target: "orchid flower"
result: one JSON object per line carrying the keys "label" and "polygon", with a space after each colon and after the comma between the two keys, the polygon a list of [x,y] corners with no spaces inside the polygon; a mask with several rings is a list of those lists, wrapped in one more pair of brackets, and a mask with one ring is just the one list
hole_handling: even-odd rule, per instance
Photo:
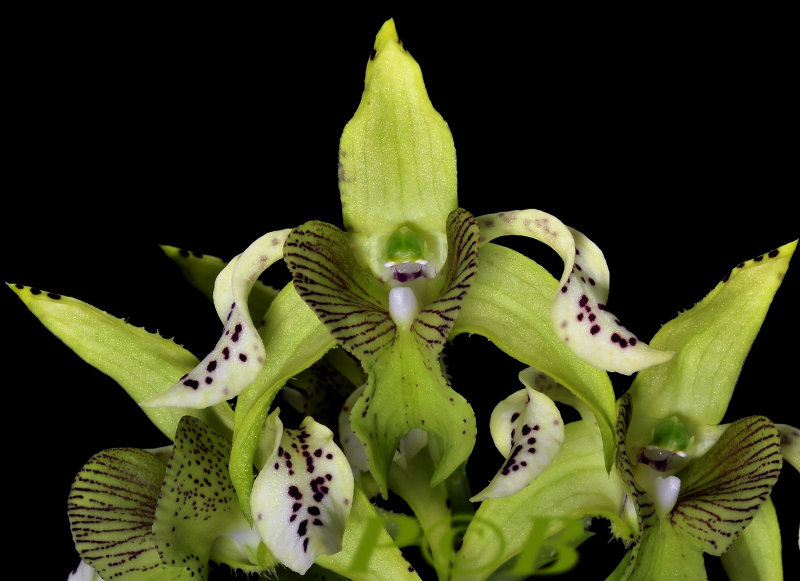
{"label": "orchid flower", "polygon": [[[402,47],[392,20],[379,31],[367,68],[362,103],[342,135],[339,158],[339,183],[346,232],[320,221],[265,234],[227,265],[215,283],[214,302],[225,329],[215,349],[173,387],[143,403],[148,407],[176,406],[203,409],[237,396],[231,474],[246,514],[260,512],[251,504],[252,468],[274,465],[274,457],[256,459],[257,444],[270,403],[285,380],[313,363],[337,343],[359,361],[368,379],[362,394],[353,405],[350,418],[354,433],[365,447],[369,468],[383,495],[387,494],[387,473],[401,439],[414,429],[426,431],[432,440],[435,467],[430,484],[437,487],[467,459],[475,442],[475,416],[467,400],[448,385],[438,362],[446,339],[462,332],[480,333],[520,360],[544,369],[578,395],[596,414],[609,452],[613,395],[606,375],[594,367],[628,373],[668,360],[670,353],[652,349],[625,329],[605,307],[609,275],[601,251],[585,237],[542,211],[503,212],[477,218],[457,206],[455,152],[448,127],[431,105],[417,64]],[[270,307],[261,331],[254,325],[246,305],[250,290],[263,271],[283,258],[293,274],[293,284],[283,289]],[[559,284],[524,257],[488,243],[502,235],[523,235],[551,245],[565,263]],[[262,471],[259,478],[268,479],[270,471]]]}
{"label": "orchid flower", "polygon": [[[638,373],[629,391],[619,400],[617,461],[615,471],[606,476],[602,463],[602,449],[591,412],[575,396],[532,367],[519,375],[525,384],[559,402],[575,407],[584,418],[566,425],[564,443],[553,463],[537,480],[516,495],[484,501],[476,516],[508,531],[530,526],[531,516],[604,517],[610,521],[614,536],[632,548],[609,579],[706,579],[703,553],[720,556],[731,580],[782,579],[780,532],[769,494],[781,470],[782,456],[797,468],[800,431],[788,425],[774,423],[762,416],[751,416],[720,426],[745,358],[783,278],[796,245],[795,241],[735,267],[702,301],[662,327],[650,342],[653,347],[676,352],[668,363]],[[467,533],[455,566],[473,565],[482,534],[478,525]],[[519,543],[499,547],[484,546],[485,552],[510,559],[522,549]],[[465,579],[485,579],[478,573]]]}

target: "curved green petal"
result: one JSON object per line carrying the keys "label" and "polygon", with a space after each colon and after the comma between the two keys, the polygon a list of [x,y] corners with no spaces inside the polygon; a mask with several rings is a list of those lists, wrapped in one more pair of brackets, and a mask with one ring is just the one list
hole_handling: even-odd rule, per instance
{"label": "curved green petal", "polygon": [[[564,444],[552,464],[529,485],[511,496],[484,500],[476,512],[475,517],[467,529],[454,563],[454,570],[460,571],[459,580],[476,580],[487,579],[492,567],[508,560],[523,550],[535,517],[549,517],[555,520],[550,524],[557,525],[560,518],[580,519],[590,515],[610,519],[615,536],[630,541],[634,539],[636,524],[626,509],[626,495],[622,480],[615,472],[607,473],[600,434],[594,422],[580,421],[566,424]],[[473,575],[465,572],[472,569],[476,570]]]}
{"label": "curved green petal", "polygon": [[[197,364],[197,358],[174,342],[129,324],[79,300],[21,285],[9,285],[36,317],[52,332],[85,361],[118,382],[138,404],[161,393]],[[233,411],[225,401],[212,407],[201,410],[182,408],[143,408],[144,413],[171,440],[183,415],[195,416],[226,437],[231,437],[233,424]]]}
{"label": "curved green petal", "polygon": [[176,406],[202,408],[230,399],[237,395],[256,378],[265,360],[265,353],[262,341],[251,319],[247,301],[253,285],[264,270],[283,257],[283,244],[290,231],[289,229],[266,234],[251,244],[244,252],[233,259],[218,276],[214,290],[214,301],[217,313],[224,324],[223,333],[215,348],[191,371],[166,391],[142,404],[147,407]]}
{"label": "curved green petal", "polygon": [[475,502],[489,498],[508,496],[520,490],[529,484],[550,465],[558,452],[564,439],[564,425],[560,413],[552,400],[542,393],[526,387],[500,402],[493,410],[490,421],[490,429],[495,445],[505,458],[504,463],[487,487],[469,500]]}
{"label": "curved green petal", "polygon": [[553,294],[550,316],[554,331],[581,358],[600,368],[629,375],[639,370],[662,363],[671,357],[670,353],[656,351],[629,332],[604,305],[608,295],[609,272],[603,255],[597,246],[579,232],[566,226],[552,215],[536,210],[522,210],[478,217],[481,231],[481,242],[485,243],[503,235],[522,235],[541,241],[555,250],[564,261],[564,270],[559,285],[559,291]]}
{"label": "curved green petal", "polygon": [[780,473],[782,462],[779,436],[773,424],[766,417],[754,416],[733,422],[706,454],[690,463],[675,475],[681,480],[681,488],[677,504],[670,515],[670,521],[700,550],[713,555],[720,555],[726,551],[755,516],[761,506],[769,497],[770,492]]}
{"label": "curved green petal", "polygon": [[364,92],[358,109],[345,128],[340,142],[339,165],[339,179],[344,225],[352,237],[355,249],[363,263],[378,274],[385,261],[383,254],[389,236],[401,225],[411,225],[417,230],[431,235],[427,241],[431,260],[438,270],[445,258],[444,234],[447,215],[457,207],[455,148],[448,126],[432,106],[423,82],[419,66],[403,47],[398,37],[393,20],[388,20],[378,33],[366,72]]}
{"label": "curved green petal", "polygon": [[783,572],[780,530],[775,509],[771,499],[767,499],[748,526],[742,532],[727,552],[721,556],[723,566],[731,581],[778,581],[783,579]]}
{"label": "curved green petal", "polygon": [[188,415],[182,419],[175,436],[175,441],[166,471],[152,526],[157,548],[165,563],[181,563],[200,579],[208,576],[208,562],[212,555],[228,564],[251,571],[259,571],[274,567],[276,561],[269,555],[266,562],[259,562],[258,553],[259,537],[253,534],[238,505],[236,494],[229,476],[227,467],[230,454],[230,443],[196,419]]}
{"label": "curved green petal", "polygon": [[[163,245],[160,247],[168,257],[173,260],[176,265],[189,282],[210,300],[213,300],[213,294],[216,279],[227,263],[218,257],[188,251],[173,246]],[[249,294],[248,301],[250,314],[254,321],[259,319],[265,312],[279,291],[257,280]]]}
{"label": "curved green petal", "polygon": [[85,563],[96,570],[105,579],[124,578],[131,581],[186,581],[197,578],[194,572],[182,566],[171,567],[163,564],[157,549],[152,527],[166,466],[160,459],[142,450],[129,448],[118,448],[104,451],[93,456],[76,477],[71,490],[68,503],[68,514],[76,548]]}
{"label": "curved green petal", "polygon": [[[282,437],[275,440],[273,450],[255,481],[251,498],[251,508],[256,526],[265,544],[281,563],[303,575],[320,555],[336,553],[341,550],[345,526],[353,504],[354,484],[352,472],[343,452],[333,441],[333,433],[327,428],[307,416],[298,430],[282,430]],[[273,429],[280,431],[282,425],[276,413],[270,419],[276,425]]]}
{"label": "curved green petal", "polygon": [[463,333],[475,333],[485,336],[510,356],[545,373],[572,392],[592,410],[602,433],[607,467],[611,468],[614,452],[613,426],[616,412],[613,388],[607,373],[580,359],[553,331],[550,322],[550,306],[558,288],[558,283],[546,270],[533,261],[514,251],[488,242],[479,249],[478,262],[480,266],[451,331],[451,337]]}
{"label": "curved green petal", "polygon": [[745,358],[760,328],[773,297],[780,285],[796,246],[795,241],[754,259],[740,264],[701,301],[660,328],[650,343],[656,348],[674,351],[676,355],[667,364],[641,371],[634,381],[631,391],[636,402],[637,413],[659,418],[680,414],[700,424],[717,425],[723,418]]}

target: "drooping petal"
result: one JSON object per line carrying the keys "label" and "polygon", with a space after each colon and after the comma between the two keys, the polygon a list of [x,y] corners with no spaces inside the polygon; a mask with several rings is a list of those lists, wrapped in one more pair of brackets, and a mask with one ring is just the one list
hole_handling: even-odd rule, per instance
{"label": "drooping petal", "polygon": [[502,466],[488,486],[470,499],[474,502],[511,495],[528,485],[552,463],[564,440],[564,425],[559,412],[552,400],[545,395],[530,388],[526,387],[505,399],[498,404],[491,415],[490,426],[492,437],[497,448],[506,459]]}
{"label": "drooping petal", "polygon": [[425,234],[429,257],[436,270],[443,263],[445,255],[445,224],[449,213],[457,207],[455,150],[449,127],[433,108],[425,88],[419,66],[402,46],[393,21],[389,19],[378,33],[366,72],[365,86],[360,105],[342,134],[339,158],[339,183],[345,228],[353,237],[354,249],[377,276],[386,258],[382,255],[389,236],[399,225],[408,224]]}
{"label": "drooping petal", "polygon": [[671,522],[701,550],[713,555],[720,555],[725,552],[754,517],[769,495],[779,475],[782,463],[780,438],[774,425],[766,417],[754,416],[733,422],[706,454],[690,463],[675,475],[681,480],[681,490],[678,501],[670,516]]}
{"label": "drooping petal", "polygon": [[566,388],[590,408],[598,424],[603,439],[607,468],[613,464],[615,440],[613,430],[616,414],[614,390],[607,373],[598,369],[580,358],[552,331],[549,315],[553,297],[557,294],[558,283],[544,268],[515,251],[488,242],[480,248],[478,260],[480,267],[451,331],[451,337],[463,333],[477,333],[486,337],[499,348],[512,357],[539,370]]}
{"label": "drooping petal", "polygon": [[605,306],[608,293],[609,273],[603,254],[596,245],[576,230],[569,228],[552,215],[536,210],[524,210],[487,215],[479,217],[482,244],[504,235],[520,235],[530,237],[543,242],[555,250],[564,262],[564,270],[559,285],[559,290],[553,298],[550,315],[553,328],[558,336],[570,346],[581,358],[602,369],[628,374],[667,361],[671,355],[651,348],[628,331]]}
{"label": "drooping petal", "polygon": [[[256,526],[264,542],[270,550],[284,565],[301,574],[307,571],[319,555],[336,553],[341,550],[345,526],[353,503],[354,487],[352,472],[342,450],[334,443],[332,431],[308,417],[301,425],[299,430],[283,430],[283,435],[275,444],[275,449],[256,479],[251,498],[252,512]],[[275,413],[269,418],[279,427],[280,421]]]}
{"label": "drooping petal", "polygon": [[[161,248],[168,257],[173,260],[188,281],[210,300],[213,300],[213,294],[216,279],[227,263],[218,257],[189,251],[172,246],[162,245]],[[254,285],[249,295],[248,300],[250,315],[254,322],[258,321],[278,294],[277,290],[257,280]]]}
{"label": "drooping petal", "polygon": [[224,324],[222,336],[214,349],[191,371],[165,392],[143,403],[147,407],[176,406],[196,408],[204,408],[229,399],[237,395],[255,379],[265,359],[264,346],[250,316],[248,305],[248,295],[259,276],[271,265],[283,257],[283,244],[290,231],[289,229],[266,234],[257,240],[226,266],[217,278],[214,291],[214,301],[218,315]]}
{"label": "drooping petal", "polygon": [[751,522],[742,532],[727,552],[721,556],[721,561],[730,581],[767,581],[777,579],[783,579],[783,572],[780,530],[775,509],[771,499],[767,499],[761,507]]}
{"label": "drooping petal", "polygon": [[[9,285],[36,317],[52,332],[85,361],[118,382],[138,404],[161,393],[197,364],[197,358],[174,342],[127,323],[76,299],[20,285]],[[193,415],[226,437],[231,437],[233,425],[233,411],[225,401],[209,408],[201,410],[183,408],[143,408],[146,415],[167,437],[172,438],[183,415]]]}
{"label": "drooping petal", "polygon": [[267,569],[276,565],[272,556],[262,555],[266,561],[259,563],[258,537],[249,535],[251,528],[240,510],[237,497],[228,473],[228,464],[231,446],[229,442],[194,418],[187,416],[182,419],[175,436],[173,451],[168,463],[156,510],[152,530],[156,540],[156,546],[164,562],[182,564],[200,578],[207,578],[208,564],[214,548],[216,558],[251,571]]}
{"label": "drooping petal", "polygon": [[661,418],[677,413],[700,424],[714,425],[721,421],[727,408],[744,360],[760,328],[773,297],[780,285],[796,245],[796,241],[754,259],[740,264],[700,302],[671,321],[662,326],[651,342],[654,348],[673,351],[677,354],[668,363],[639,372],[631,388],[638,414]]}
{"label": "drooping petal", "polygon": [[76,477],[69,495],[68,512],[75,546],[84,562],[95,570],[105,579],[125,578],[135,581],[187,581],[196,577],[192,571],[182,566],[168,566],[162,563],[152,530],[156,507],[166,467],[160,459],[142,450],[127,448],[119,448],[104,451],[93,456]]}

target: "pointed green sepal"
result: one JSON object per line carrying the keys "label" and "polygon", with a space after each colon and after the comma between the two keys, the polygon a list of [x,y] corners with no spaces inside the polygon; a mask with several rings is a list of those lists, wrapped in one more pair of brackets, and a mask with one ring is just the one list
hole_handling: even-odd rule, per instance
{"label": "pointed green sepal", "polygon": [[745,358],[760,328],[775,293],[780,285],[796,246],[795,241],[737,266],[700,302],[671,321],[662,326],[651,342],[653,348],[673,351],[677,354],[668,363],[641,371],[630,388],[636,403],[637,413],[657,418],[678,414],[699,424],[715,425],[722,421]]}
{"label": "pointed green sepal", "polygon": [[336,553],[341,550],[345,526],[352,507],[354,491],[353,475],[343,452],[333,441],[333,433],[327,428],[307,416],[298,430],[284,430],[276,413],[270,416],[273,430],[281,432],[282,436],[274,442],[272,451],[255,481],[251,498],[251,508],[256,527],[266,545],[279,561],[294,571],[303,574],[307,572],[318,556]]}
{"label": "pointed green sepal", "polygon": [[390,235],[401,225],[411,225],[417,230],[431,235],[427,241],[430,261],[438,268],[444,261],[444,232],[447,217],[457,206],[455,149],[450,131],[446,123],[434,109],[427,94],[419,66],[402,46],[393,21],[389,19],[379,31],[366,71],[364,92],[358,109],[345,128],[341,139],[339,159],[339,183],[345,228],[353,235],[355,248],[363,262],[377,273],[387,258],[383,255]]}
{"label": "pointed green sepal", "polygon": [[[129,324],[79,300],[20,285],[9,285],[37,318],[52,332],[85,361],[118,382],[138,404],[161,393],[197,364],[197,358],[174,342]],[[146,415],[167,437],[172,438],[183,415],[193,415],[226,437],[231,437],[233,424],[233,411],[225,401],[212,407],[201,410],[182,408],[143,408]]]}

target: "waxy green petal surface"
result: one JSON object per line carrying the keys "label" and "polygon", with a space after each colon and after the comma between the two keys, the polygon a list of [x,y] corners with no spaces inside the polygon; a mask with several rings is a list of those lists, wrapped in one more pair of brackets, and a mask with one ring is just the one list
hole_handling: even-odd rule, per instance
{"label": "waxy green petal surface", "polygon": [[173,567],[164,565],[156,547],[156,539],[151,530],[155,516],[156,508],[166,469],[164,462],[145,451],[131,448],[118,448],[104,451],[93,456],[76,477],[69,496],[68,513],[74,541],[83,561],[98,571],[104,579],[124,578],[131,581],[186,581],[197,578],[192,571],[181,566]]}
{"label": "waxy green petal surface", "polygon": [[364,92],[358,109],[345,128],[340,142],[339,163],[339,179],[344,225],[351,235],[362,262],[374,269],[381,267],[386,258],[382,255],[389,236],[401,225],[410,225],[432,236],[426,241],[431,258],[438,268],[444,258],[444,233],[447,216],[457,207],[455,149],[450,131],[446,123],[433,108],[427,94],[419,67],[400,42],[393,21],[389,20],[383,25],[376,38],[373,52],[367,65]]}
{"label": "waxy green petal surface", "polygon": [[[181,272],[191,284],[210,300],[213,300],[213,296],[216,279],[227,263],[219,257],[187,251],[173,246],[161,245],[162,249],[167,256],[172,259]],[[278,293],[278,290],[264,284],[257,280],[249,294],[248,302],[251,318],[258,322]]]}
{"label": "waxy green petal surface", "polygon": [[560,413],[551,398],[527,387],[502,400],[494,409],[490,421],[490,429],[495,445],[505,458],[503,464],[488,486],[472,497],[471,501],[475,502],[489,498],[508,496],[520,490],[529,484],[550,465],[558,452],[564,439],[564,425]]}
{"label": "waxy green petal surface", "polygon": [[[345,526],[353,503],[354,487],[352,472],[343,452],[334,442],[332,431],[308,417],[303,422],[298,430],[282,430],[282,437],[275,442],[273,451],[255,481],[251,498],[251,507],[255,524],[265,544],[281,563],[301,574],[308,570],[319,555],[336,553],[341,549]],[[281,429],[277,414],[270,418]]]}
{"label": "waxy green petal surface", "polygon": [[[228,471],[230,443],[190,415],[182,419],[175,436],[175,441],[159,497],[152,530],[163,561],[167,563],[181,563],[198,578],[207,578],[209,560],[216,541],[221,537],[246,537],[251,528],[242,514]],[[234,554],[237,558],[235,565],[251,570],[262,570],[275,564],[274,558],[263,564],[257,563],[258,536],[250,535],[250,543]],[[238,553],[250,554],[250,558],[244,563]]]}
{"label": "waxy green petal surface", "polygon": [[552,215],[536,210],[509,211],[479,217],[482,244],[504,235],[521,235],[541,241],[557,252],[564,262],[564,269],[557,292],[553,294],[550,315],[555,333],[583,359],[602,369],[628,374],[667,361],[672,354],[652,349],[626,329],[604,305],[608,296],[609,273],[603,254],[596,245],[579,232],[566,226]]}
{"label": "waxy green petal surface", "polygon": [[290,230],[283,230],[266,234],[254,242],[241,254],[228,263],[217,278],[214,289],[214,302],[218,315],[224,324],[223,333],[215,348],[191,371],[165,392],[143,404],[149,407],[173,406],[203,408],[233,398],[254,381],[265,359],[264,345],[249,314],[248,297],[258,277],[272,264],[283,257],[283,245]]}
{"label": "waxy green petal surface", "polygon": [[499,348],[512,357],[545,373],[572,392],[592,410],[602,434],[607,467],[611,468],[614,452],[614,439],[612,429],[616,415],[614,392],[608,374],[581,360],[553,331],[549,316],[552,300],[558,290],[558,283],[545,269],[517,252],[488,242],[481,247],[478,256],[479,269],[452,329],[451,337],[462,333],[476,333],[487,337]]}
{"label": "waxy green petal surface", "polygon": [[637,413],[656,418],[663,418],[677,413],[700,424],[718,424],[723,418],[745,358],[763,321],[773,297],[780,285],[796,246],[795,241],[737,266],[700,302],[671,321],[662,326],[651,342],[653,348],[673,351],[677,354],[666,364],[641,371],[630,388],[636,403]]}
{"label": "waxy green petal surface", "polygon": [[780,530],[775,509],[771,499],[767,499],[752,520],[733,543],[728,551],[721,556],[721,561],[730,581],[769,581],[783,579],[782,555]]}
{"label": "waxy green petal surface", "polygon": [[[38,319],[52,332],[85,361],[118,382],[138,404],[161,393],[197,364],[197,358],[174,342],[131,325],[79,300],[18,285],[9,285]],[[143,408],[145,414],[167,437],[172,438],[182,416],[191,414],[227,437],[232,436],[233,412],[227,403],[223,402],[203,410],[181,408]]]}

